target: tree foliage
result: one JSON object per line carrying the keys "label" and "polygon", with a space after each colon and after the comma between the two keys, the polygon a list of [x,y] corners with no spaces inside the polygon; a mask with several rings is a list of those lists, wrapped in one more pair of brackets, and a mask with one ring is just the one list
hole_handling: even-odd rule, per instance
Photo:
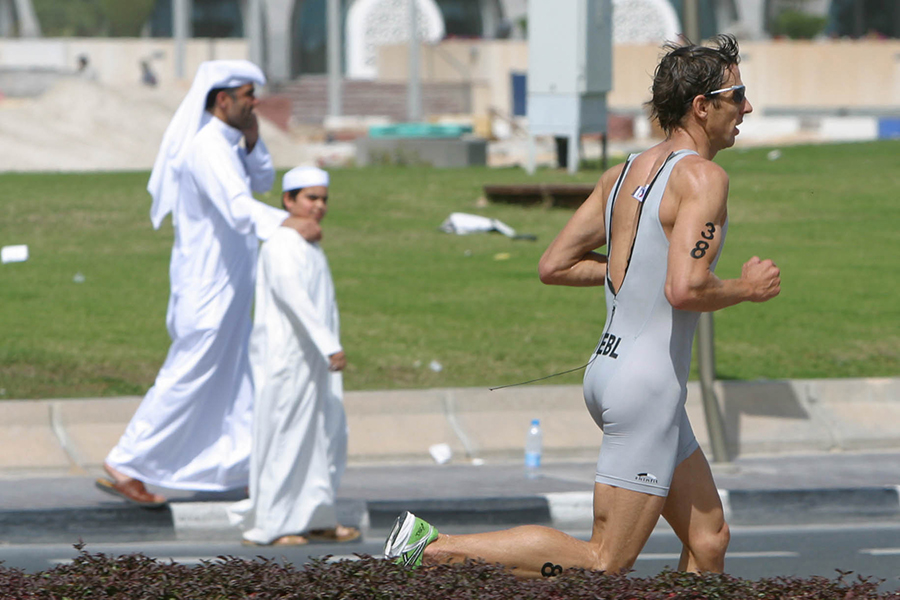
{"label": "tree foliage", "polygon": [[105,19],[108,35],[118,37],[137,37],[140,33],[141,29],[148,19],[157,0],[99,0],[99,5]]}
{"label": "tree foliage", "polygon": [[827,20],[825,17],[809,14],[802,11],[792,10],[784,10],[778,15],[773,24],[773,34],[777,36],[783,36],[793,39],[811,39],[815,37],[824,30]]}
{"label": "tree foliage", "polygon": [[50,37],[88,37],[101,35],[102,17],[97,0],[67,0],[63,2],[56,0],[33,0],[33,4],[43,35]]}
{"label": "tree foliage", "polygon": [[147,21],[157,0],[67,0],[63,2],[56,0],[33,0],[34,9],[44,35],[50,37],[135,37],[139,35],[143,26]]}

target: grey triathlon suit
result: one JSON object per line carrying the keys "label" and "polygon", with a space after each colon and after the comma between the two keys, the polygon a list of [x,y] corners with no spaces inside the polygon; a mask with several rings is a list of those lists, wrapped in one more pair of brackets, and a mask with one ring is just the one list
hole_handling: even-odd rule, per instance
{"label": "grey triathlon suit", "polygon": [[[592,417],[604,432],[597,468],[596,482],[659,496],[667,496],[675,467],[699,447],[685,411],[686,390],[694,332],[700,313],[674,309],[664,295],[669,243],[659,219],[659,206],[674,166],[683,158],[696,152],[681,150],[671,154],[644,192],[632,252],[618,293],[614,293],[611,281],[607,277],[606,296],[607,318],[602,337],[584,376],[584,397]],[[620,241],[610,235],[610,226],[617,196],[635,156],[631,155],[610,196],[605,210],[608,250]],[[725,227],[716,234],[724,243]]]}

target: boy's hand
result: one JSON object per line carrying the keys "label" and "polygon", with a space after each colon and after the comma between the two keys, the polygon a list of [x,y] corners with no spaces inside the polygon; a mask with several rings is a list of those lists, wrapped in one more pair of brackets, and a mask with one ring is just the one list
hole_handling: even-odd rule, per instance
{"label": "boy's hand", "polygon": [[333,372],[342,371],[346,366],[346,357],[344,352],[342,351],[336,353],[329,356],[329,370]]}

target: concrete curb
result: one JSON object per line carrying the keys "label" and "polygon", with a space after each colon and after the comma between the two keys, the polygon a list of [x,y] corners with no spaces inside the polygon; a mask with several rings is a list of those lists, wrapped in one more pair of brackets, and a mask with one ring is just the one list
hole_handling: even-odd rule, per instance
{"label": "concrete curb", "polygon": [[[460,388],[350,392],[344,398],[351,435],[348,448],[350,465],[397,464],[432,464],[428,448],[441,442],[450,445],[456,463],[477,458],[493,462],[520,458],[525,431],[533,417],[543,420],[545,458],[552,460],[594,460],[603,435],[586,413],[580,386],[525,386],[492,392],[484,388]],[[778,453],[900,449],[900,378],[868,378],[741,382],[719,381],[716,385],[731,457]],[[142,398],[134,397],[93,399],[0,401],[0,474],[27,472],[49,475],[83,474],[101,466],[107,452],[115,445]],[[699,443],[710,453],[698,383],[689,383],[687,409]]]}
{"label": "concrete curb", "polygon": [[[74,542],[80,537],[93,542],[133,541],[137,536],[147,541],[186,540],[239,540],[239,531],[229,523],[227,512],[230,502],[174,502],[160,509],[147,509],[126,505],[107,507],[0,511],[0,539],[7,543]],[[592,494],[588,492],[563,492],[514,497],[360,501],[339,500],[338,513],[340,522],[358,525],[366,533],[373,529],[384,532],[400,512],[409,510],[439,526],[485,526],[501,528],[527,523],[546,525],[561,529],[590,529],[592,521]],[[733,525],[817,524],[867,519],[892,520],[900,519],[900,486],[862,488],[801,490],[720,490],[728,521]]]}
{"label": "concrete curb", "polygon": [[[492,392],[475,388],[357,392],[346,393],[345,402],[351,432],[349,453],[352,466],[402,465],[434,465],[427,449],[433,444],[448,443],[459,465],[479,457],[492,464],[520,462],[525,430],[533,417],[543,420],[545,456],[548,462],[573,459],[590,464],[595,460],[602,435],[585,411],[580,386],[528,386]],[[716,384],[732,457],[775,455],[862,450],[900,449],[900,378],[870,379],[722,382]],[[117,442],[141,398],[0,401],[0,478],[85,475],[98,472],[106,453]],[[156,512],[125,505],[91,506],[90,496],[83,495],[70,506],[41,509],[22,502],[0,512],[0,540],[7,543],[44,541],[73,542],[80,537],[97,541],[124,541],[129,539],[239,539],[238,531],[228,524],[225,509],[230,502],[176,501]],[[850,518],[900,519],[900,489],[876,484],[897,482],[856,467],[828,478],[809,478],[801,468],[799,478],[811,483],[801,489],[764,489],[794,487],[794,479],[771,480],[750,490],[726,480],[720,493],[730,522],[737,524],[824,522]],[[448,495],[463,494],[451,500],[383,499],[338,502],[341,522],[360,524],[365,529],[384,529],[401,510],[411,510],[438,523],[503,527],[524,522],[541,523],[563,528],[590,528],[592,505],[590,492],[535,493],[542,487],[511,498],[484,498],[484,489],[470,488],[474,494],[455,489]],[[690,383],[687,407],[699,443],[708,446],[698,384]],[[365,499],[370,492],[362,482],[353,497]],[[812,463],[804,469],[820,469],[822,464]]]}

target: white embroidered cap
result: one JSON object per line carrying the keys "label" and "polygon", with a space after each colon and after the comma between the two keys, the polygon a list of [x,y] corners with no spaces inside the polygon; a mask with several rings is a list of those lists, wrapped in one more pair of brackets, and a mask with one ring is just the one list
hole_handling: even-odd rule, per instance
{"label": "white embroidered cap", "polygon": [[303,188],[315,186],[329,186],[329,174],[324,170],[314,167],[302,167],[294,167],[283,176],[283,192],[286,192]]}

